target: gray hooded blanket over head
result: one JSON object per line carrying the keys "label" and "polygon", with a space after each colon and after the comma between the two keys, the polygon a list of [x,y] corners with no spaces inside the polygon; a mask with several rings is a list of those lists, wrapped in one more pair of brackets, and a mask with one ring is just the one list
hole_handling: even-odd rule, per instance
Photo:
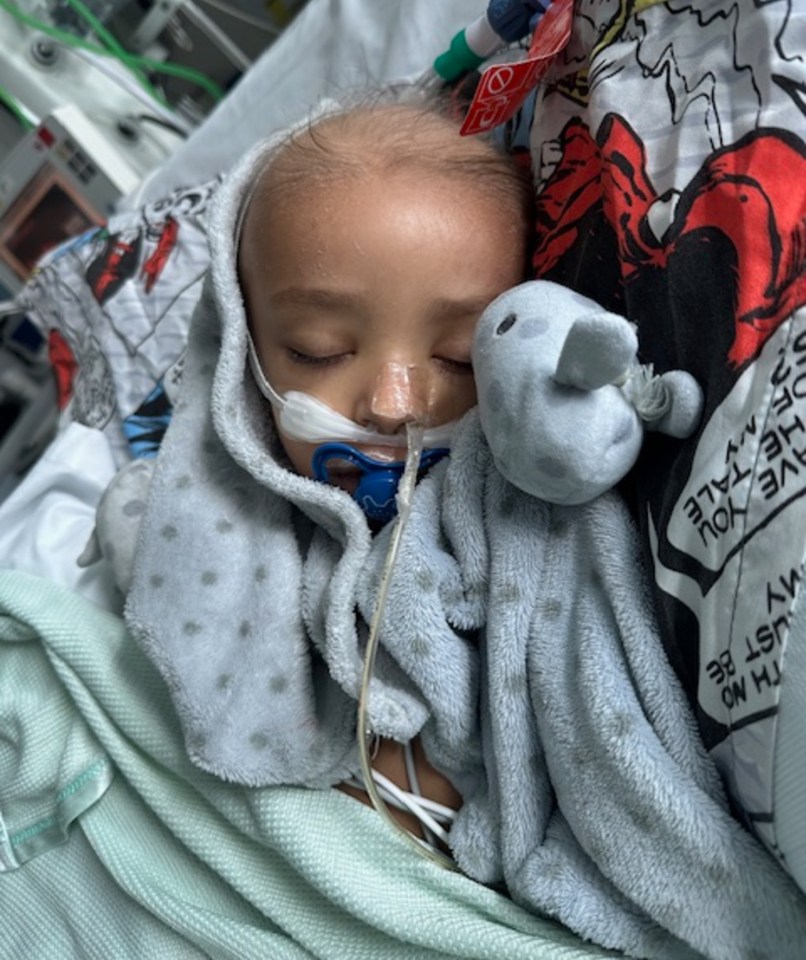
{"label": "gray hooded blanket over head", "polygon": [[[719,782],[657,636],[630,517],[611,493],[580,506],[551,505],[516,489],[496,470],[475,409],[459,423],[451,452],[416,488],[386,609],[370,702],[370,722],[377,733],[404,742],[419,734],[430,761],[450,778],[464,798],[451,834],[452,853],[462,869],[483,883],[503,883],[513,898],[531,909],[552,915],[590,941],[640,957],[727,960],[800,960],[806,941],[806,904],[782,871],[729,814]],[[273,140],[248,155],[220,190],[211,224],[213,267],[192,327],[178,406],[153,471],[139,531],[125,619],[168,683],[193,761],[223,778],[249,785],[295,784],[324,789],[358,772],[355,721],[366,622],[370,620],[390,529],[372,536],[359,506],[343,491],[291,473],[281,452],[269,408],[248,371],[245,307],[235,267],[240,212],[257,173],[281,141]]]}

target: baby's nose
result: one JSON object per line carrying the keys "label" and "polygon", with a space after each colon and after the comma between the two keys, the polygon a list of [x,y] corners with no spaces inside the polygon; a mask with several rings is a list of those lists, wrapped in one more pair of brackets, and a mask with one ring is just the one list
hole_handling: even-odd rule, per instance
{"label": "baby's nose", "polygon": [[408,422],[427,423],[432,403],[430,378],[427,370],[416,364],[408,364],[397,361],[388,361],[382,365],[378,373],[370,403],[371,418],[377,426],[383,429],[393,430]]}

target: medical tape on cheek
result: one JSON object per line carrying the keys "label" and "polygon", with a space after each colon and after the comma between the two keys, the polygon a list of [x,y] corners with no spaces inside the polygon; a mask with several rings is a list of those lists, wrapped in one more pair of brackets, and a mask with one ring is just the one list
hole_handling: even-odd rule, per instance
{"label": "medical tape on cheek", "polygon": [[[383,434],[364,427],[340,414],[313,396],[295,391],[290,391],[284,396],[279,418],[279,426],[283,433],[290,438],[312,443],[320,443],[334,441],[377,446],[406,448],[407,443],[405,434]],[[423,437],[425,448],[450,448],[455,421],[426,429]]]}
{"label": "medical tape on cheek", "polygon": [[[340,441],[373,445],[398,446],[403,450],[407,445],[404,434],[395,435],[383,434],[368,429],[342,415],[317,398],[299,391],[289,391],[283,396],[275,390],[265,376],[252,338],[247,334],[247,346],[249,366],[259,391],[279,412],[279,429],[291,439],[313,443]],[[424,442],[427,448],[449,447],[454,423],[446,423],[425,431]],[[426,417],[432,406],[431,391],[420,390],[420,404]],[[404,402],[399,396],[396,402]],[[396,389],[401,387],[400,380]]]}

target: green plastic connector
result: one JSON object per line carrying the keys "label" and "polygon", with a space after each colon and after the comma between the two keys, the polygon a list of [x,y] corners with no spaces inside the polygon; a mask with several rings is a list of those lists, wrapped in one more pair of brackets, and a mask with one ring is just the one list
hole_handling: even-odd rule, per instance
{"label": "green plastic connector", "polygon": [[467,72],[475,69],[484,62],[485,58],[478,55],[470,48],[467,42],[464,31],[460,31],[453,37],[448,50],[437,57],[433,64],[434,71],[446,82],[450,82]]}

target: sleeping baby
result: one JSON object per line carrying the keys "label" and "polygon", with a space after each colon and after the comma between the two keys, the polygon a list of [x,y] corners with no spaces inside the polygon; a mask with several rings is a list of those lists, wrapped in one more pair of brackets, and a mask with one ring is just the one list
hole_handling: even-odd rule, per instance
{"label": "sleeping baby", "polygon": [[[795,958],[806,933],[806,911],[773,861],[730,816],[720,783],[658,638],[633,525],[604,464],[606,451],[629,439],[621,474],[636,454],[640,427],[627,369],[636,346],[630,325],[554,284],[525,284],[532,193],[521,169],[487,140],[462,138],[452,108],[413,91],[324,109],[311,120],[260,145],[225,179],[211,221],[212,265],[190,333],[179,400],[157,460],[127,467],[100,506],[99,542],[115,537],[117,579],[126,596],[126,622],[170,687],[192,761],[225,780],[253,786],[336,787],[366,801],[355,720],[365,649],[388,548],[410,424],[423,431],[419,472],[379,628],[379,650],[370,686],[368,721],[374,736],[373,773],[410,833],[448,853],[459,869],[606,947],[649,958]],[[571,468],[594,451],[607,482],[578,496],[563,497],[574,481],[562,454],[541,455],[541,417],[561,426]],[[523,367],[530,357],[546,358],[565,374],[552,379],[536,422],[523,422],[526,398],[548,375]],[[607,411],[595,431],[575,433],[583,404]],[[507,338],[506,362],[492,378],[485,366],[499,338]],[[142,515],[125,517],[125,503],[135,492],[147,503]],[[531,473],[551,479],[558,495],[544,498]]]}

